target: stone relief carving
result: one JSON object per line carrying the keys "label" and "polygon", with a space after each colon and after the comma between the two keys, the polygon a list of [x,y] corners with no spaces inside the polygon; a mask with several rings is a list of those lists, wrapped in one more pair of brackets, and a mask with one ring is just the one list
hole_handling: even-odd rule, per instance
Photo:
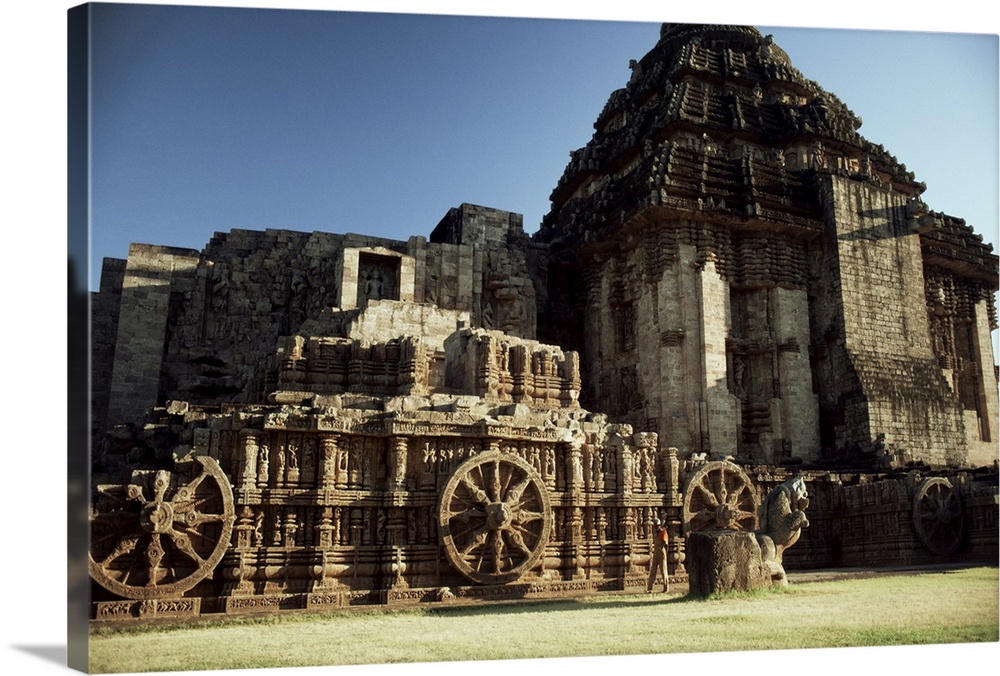
{"label": "stone relief carving", "polygon": [[214,458],[198,457],[188,461],[176,463],[173,470],[134,470],[128,486],[109,486],[98,494],[90,517],[92,532],[89,565],[90,574],[102,586],[120,596],[133,599],[150,599],[178,597],[211,574],[228,548],[235,521],[234,502],[230,482]]}

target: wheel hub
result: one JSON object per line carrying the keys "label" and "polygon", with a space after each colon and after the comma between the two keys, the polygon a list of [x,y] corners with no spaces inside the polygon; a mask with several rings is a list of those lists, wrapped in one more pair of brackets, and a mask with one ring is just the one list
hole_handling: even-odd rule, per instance
{"label": "wheel hub", "polygon": [[143,529],[149,533],[164,533],[171,530],[174,517],[174,512],[173,507],[170,503],[157,501],[147,504],[143,509],[140,516],[140,523]]}
{"label": "wheel hub", "polygon": [[490,505],[486,508],[487,518],[487,525],[492,530],[499,530],[505,528],[510,524],[513,515],[509,507],[504,502],[498,502]]}

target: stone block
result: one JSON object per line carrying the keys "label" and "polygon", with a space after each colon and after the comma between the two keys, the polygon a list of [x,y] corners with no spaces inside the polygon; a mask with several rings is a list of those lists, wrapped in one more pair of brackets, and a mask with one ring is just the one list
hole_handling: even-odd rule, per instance
{"label": "stone block", "polygon": [[690,593],[695,596],[706,596],[718,592],[745,591],[772,587],[771,576],[762,559],[761,548],[753,532],[715,529],[692,532],[688,537],[686,563],[689,574]]}

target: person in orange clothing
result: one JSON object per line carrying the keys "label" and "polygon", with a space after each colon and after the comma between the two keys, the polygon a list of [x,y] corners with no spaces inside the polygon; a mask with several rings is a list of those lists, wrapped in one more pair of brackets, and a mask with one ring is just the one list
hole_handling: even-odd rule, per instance
{"label": "person in orange clothing", "polygon": [[663,579],[663,592],[669,592],[669,577],[667,569],[666,559],[668,536],[665,525],[661,523],[660,518],[654,518],[654,537],[649,575],[647,583],[647,593],[651,593],[653,589],[653,585],[658,573],[662,573]]}

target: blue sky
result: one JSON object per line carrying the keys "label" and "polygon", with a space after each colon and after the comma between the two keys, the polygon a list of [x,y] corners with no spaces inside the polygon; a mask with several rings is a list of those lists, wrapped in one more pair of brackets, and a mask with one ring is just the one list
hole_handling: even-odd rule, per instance
{"label": "blue sky", "polygon": [[[427,234],[450,207],[469,202],[523,213],[527,231],[535,231],[570,152],[586,143],[609,93],[628,82],[628,59],[639,58],[657,42],[657,22],[441,16],[226,8],[113,5],[98,8],[93,32],[92,288],[96,288],[102,257],[125,257],[130,241],[201,249],[216,231],[266,228],[367,233],[399,239]],[[964,218],[989,241],[996,242],[998,190],[997,151],[997,35],[758,27],[788,52],[795,67],[840,98],[865,121],[860,132],[871,141],[882,144],[929,186],[924,198],[933,209]]]}

